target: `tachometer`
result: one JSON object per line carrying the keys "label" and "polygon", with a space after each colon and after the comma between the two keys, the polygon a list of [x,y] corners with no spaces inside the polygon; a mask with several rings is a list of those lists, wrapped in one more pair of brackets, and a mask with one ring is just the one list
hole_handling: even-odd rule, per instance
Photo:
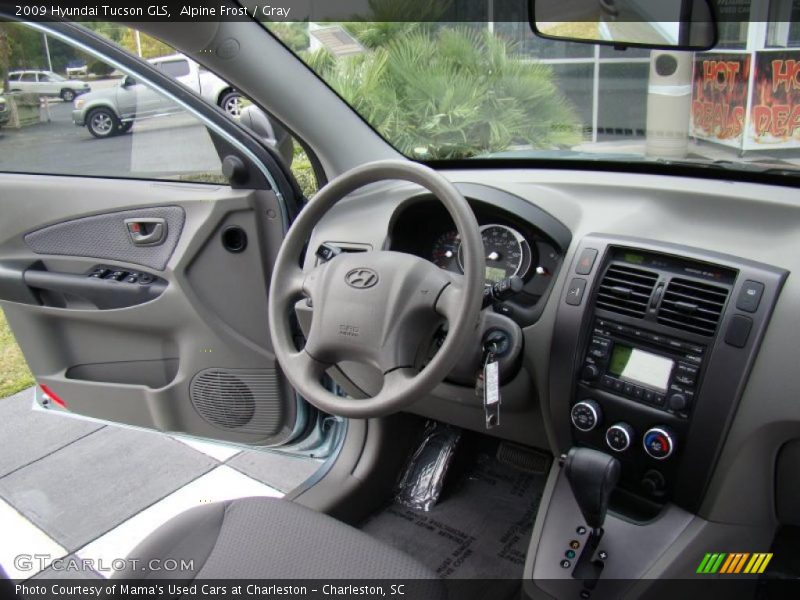
{"label": "tachometer", "polygon": [[442,269],[448,270],[456,272],[460,272],[457,256],[458,256],[460,245],[460,239],[457,231],[450,231],[443,234],[434,242],[432,250],[432,262]]}

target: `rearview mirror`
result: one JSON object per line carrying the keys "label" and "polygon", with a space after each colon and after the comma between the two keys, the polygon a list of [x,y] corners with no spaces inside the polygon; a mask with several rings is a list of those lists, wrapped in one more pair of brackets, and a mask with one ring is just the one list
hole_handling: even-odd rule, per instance
{"label": "rearview mirror", "polygon": [[708,50],[716,45],[718,36],[715,12],[710,0],[530,0],[530,24],[535,34],[549,39],[597,44],[610,45],[623,49],[627,47],[640,47],[656,49],[691,50]]}

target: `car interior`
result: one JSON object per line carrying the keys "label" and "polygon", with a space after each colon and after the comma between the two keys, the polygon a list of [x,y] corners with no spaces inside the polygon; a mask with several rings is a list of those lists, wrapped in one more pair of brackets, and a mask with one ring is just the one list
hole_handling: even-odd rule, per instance
{"label": "car interior", "polygon": [[[205,125],[219,158],[224,181],[207,183],[9,171],[0,172],[0,303],[42,391],[37,400],[44,408],[131,426],[299,454],[330,448],[320,471],[282,499],[249,498],[195,507],[150,534],[130,556],[194,558],[194,568],[169,575],[184,584],[207,579],[400,579],[419,598],[653,598],[669,581],[697,584],[680,590],[685,597],[769,597],[769,578],[791,581],[800,524],[800,409],[797,402],[800,287],[792,273],[800,268],[797,175],[787,168],[751,169],[722,164],[590,158],[424,160],[401,153],[258,19],[175,22],[153,20],[136,25],[225,79],[290,133],[310,156],[321,190],[306,199],[282,155],[214,106],[96,33],[72,22],[31,22],[31,26],[100,57],[167,96]],[[693,2],[710,12],[680,16],[697,27],[675,40],[616,40],[616,46],[708,50],[717,40],[714,3]],[[727,589],[725,576],[705,574],[701,562],[710,553],[774,553],[766,576],[752,565]],[[569,21],[558,2],[531,2],[525,10],[540,11],[539,34],[555,38],[547,23]],[[163,574],[122,570],[115,578],[158,578]]]}

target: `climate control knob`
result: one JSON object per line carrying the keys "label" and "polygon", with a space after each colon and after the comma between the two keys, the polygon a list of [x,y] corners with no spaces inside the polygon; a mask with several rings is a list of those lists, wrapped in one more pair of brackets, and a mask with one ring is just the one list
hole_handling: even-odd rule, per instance
{"label": "climate control knob", "polygon": [[574,426],[580,431],[587,432],[595,429],[602,419],[602,412],[600,406],[594,401],[589,399],[580,401],[573,405],[571,412],[571,419]]}
{"label": "climate control knob", "polygon": [[675,448],[674,435],[667,427],[661,426],[656,426],[651,428],[644,434],[643,441],[644,450],[648,455],[657,460],[662,460],[666,459],[673,454]]}
{"label": "climate control knob", "polygon": [[608,428],[605,435],[607,445],[613,450],[617,452],[623,452],[629,448],[634,438],[634,430],[630,425],[624,422],[618,422]]}

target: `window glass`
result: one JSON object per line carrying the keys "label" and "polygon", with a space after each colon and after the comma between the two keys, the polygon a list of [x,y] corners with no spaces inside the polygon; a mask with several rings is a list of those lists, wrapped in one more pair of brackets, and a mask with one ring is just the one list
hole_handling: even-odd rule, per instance
{"label": "window glass", "polygon": [[718,2],[717,7],[720,17],[718,25],[719,39],[716,49],[746,49],[752,0],[727,0],[723,2]]}
{"label": "window glass", "polygon": [[[0,152],[0,172],[15,172],[227,183],[221,172],[221,162],[209,131],[198,118],[160,92],[143,83],[126,84],[126,75],[99,58],[51,36],[48,43],[53,70],[57,75],[65,72],[68,63],[79,60],[87,64],[87,74],[74,76],[80,81],[70,87],[75,95],[74,101],[67,102],[55,96],[46,103],[40,103],[39,93],[8,94],[5,100],[15,105],[15,121],[3,126],[3,144],[14,152]],[[30,63],[31,56],[42,57],[47,53],[42,34],[21,23],[7,23],[11,52],[8,58],[9,66],[18,68]],[[36,81],[34,72],[23,74],[23,81]],[[132,30],[118,30],[121,36]],[[164,54],[175,53],[168,46]]]}
{"label": "window glass", "polygon": [[[203,89],[214,93],[204,93],[193,88],[203,99],[220,107],[241,124],[247,127],[254,122],[259,123],[269,119],[264,111],[254,106],[250,108],[252,102],[238,91],[232,89],[224,80],[198,63],[198,70],[203,78]],[[158,59],[176,54],[176,50],[159,40],[118,23],[100,22],[87,22],[86,26],[120,46],[132,54],[137,54],[144,59]],[[255,133],[257,137],[278,148],[280,156],[287,162],[305,195],[309,197],[315,193],[318,186],[311,162],[299,142],[293,138],[284,130],[274,139],[275,128],[258,127]],[[291,47],[299,50],[309,48],[309,37],[306,23],[275,24],[289,36]],[[166,73],[175,78],[188,73],[188,63],[184,61],[163,61],[167,62],[181,62],[184,66],[184,73]],[[255,112],[251,119],[241,117],[243,111]],[[88,62],[91,77],[92,62]],[[268,129],[274,133],[265,135]]]}
{"label": "window glass", "polygon": [[38,78],[39,82],[50,82],[55,80],[45,73],[39,73]]}
{"label": "window glass", "polygon": [[12,73],[11,75],[10,73],[9,80],[12,81],[18,81],[20,78],[20,74],[18,73]]}
{"label": "window glass", "polygon": [[609,63],[600,65],[598,119],[598,139],[605,140],[640,138],[644,136],[646,127],[647,88],[640,83],[647,80],[651,63]]}
{"label": "window glass", "polygon": [[184,60],[176,60],[174,61],[164,61],[159,64],[159,68],[168,76],[175,78],[187,75],[190,73],[190,69],[188,61]]}
{"label": "window glass", "polygon": [[800,47],[800,0],[772,0],[769,7],[769,20],[767,32],[767,47],[788,48]]}

